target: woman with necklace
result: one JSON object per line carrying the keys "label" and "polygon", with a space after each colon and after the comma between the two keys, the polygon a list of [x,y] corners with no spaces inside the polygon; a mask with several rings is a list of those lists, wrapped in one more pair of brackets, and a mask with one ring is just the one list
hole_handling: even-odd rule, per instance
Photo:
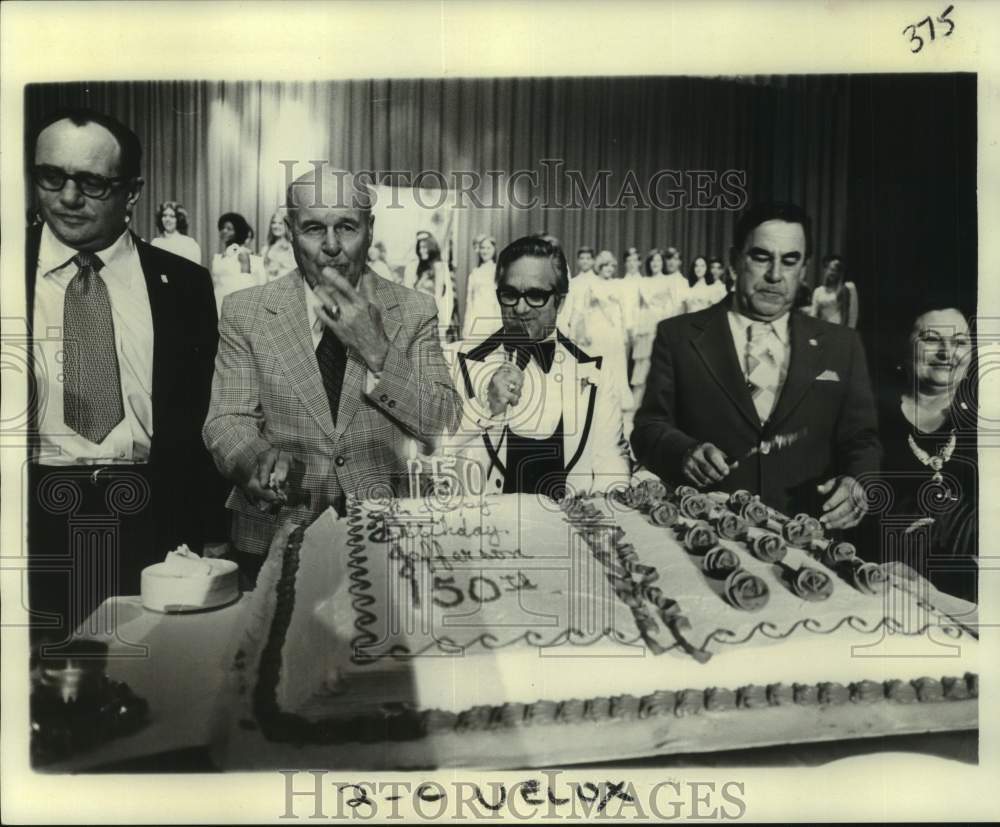
{"label": "woman with necklace", "polygon": [[271,217],[267,239],[267,244],[261,252],[261,256],[268,281],[275,280],[297,268],[285,218],[285,212],[283,208],[279,208]]}
{"label": "woman with necklace", "polygon": [[[881,439],[885,450],[883,476],[893,495],[888,512],[883,516],[879,546],[886,552],[892,549],[940,590],[976,602],[976,561],[978,553],[978,488],[976,434],[977,417],[974,378],[968,376],[973,353],[968,321],[959,309],[937,307],[917,315],[910,330],[902,372],[904,380],[901,388],[884,402],[880,418]],[[897,524],[903,535],[888,543],[887,529]]]}
{"label": "woman with necklace", "polygon": [[197,264],[201,264],[202,252],[198,243],[188,235],[188,214],[181,203],[173,201],[166,201],[157,206],[155,221],[159,234],[152,240],[151,244],[183,257]]}

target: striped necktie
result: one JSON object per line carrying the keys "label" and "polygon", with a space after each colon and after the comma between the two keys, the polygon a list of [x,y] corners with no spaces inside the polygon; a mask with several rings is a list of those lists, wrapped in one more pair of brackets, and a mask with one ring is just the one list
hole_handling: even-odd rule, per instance
{"label": "striped necktie", "polygon": [[747,340],[745,352],[747,384],[761,423],[766,423],[773,410],[779,390],[781,380],[777,349],[781,345],[771,323],[754,321],[747,328]]}
{"label": "striped necktie", "polygon": [[120,369],[116,350],[114,324],[109,293],[105,281],[98,275],[103,263],[97,255],[81,251],[72,260],[79,269],[66,288],[64,303],[63,342],[63,386],[64,422],[71,429],[93,443],[100,444],[124,417]]}

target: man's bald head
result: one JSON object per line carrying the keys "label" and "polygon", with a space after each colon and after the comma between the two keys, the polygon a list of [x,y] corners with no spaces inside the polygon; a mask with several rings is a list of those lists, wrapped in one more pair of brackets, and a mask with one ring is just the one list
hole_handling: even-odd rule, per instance
{"label": "man's bald head", "polygon": [[286,198],[287,213],[286,218],[299,271],[312,287],[324,282],[324,269],[336,271],[356,286],[367,265],[367,255],[372,237],[373,217],[371,210],[373,200],[367,186],[347,171],[313,167],[289,186]]}
{"label": "man's bald head", "polygon": [[335,169],[325,165],[318,168],[313,164],[308,171],[301,175],[290,184],[286,192],[286,206],[290,212],[305,206],[314,209],[355,209],[370,212],[374,202],[373,195],[367,185],[351,172],[345,170]]}

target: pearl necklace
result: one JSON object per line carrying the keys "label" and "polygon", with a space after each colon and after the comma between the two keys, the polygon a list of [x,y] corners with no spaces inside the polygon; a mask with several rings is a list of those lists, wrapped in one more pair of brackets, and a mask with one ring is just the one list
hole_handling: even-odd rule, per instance
{"label": "pearl necklace", "polygon": [[941,472],[944,466],[951,458],[954,452],[957,441],[955,431],[951,430],[949,440],[933,456],[919,446],[914,439],[912,433],[908,435],[908,443],[912,453],[919,462],[933,470],[932,481],[942,487],[943,493],[938,499],[946,497],[953,502],[958,499],[944,483],[943,476]]}

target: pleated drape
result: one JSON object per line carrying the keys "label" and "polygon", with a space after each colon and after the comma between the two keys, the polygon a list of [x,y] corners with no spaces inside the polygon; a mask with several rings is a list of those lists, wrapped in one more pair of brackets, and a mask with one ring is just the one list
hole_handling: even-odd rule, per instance
{"label": "pleated drape", "polygon": [[[86,105],[118,116],[138,133],[144,148],[145,193],[136,208],[133,227],[146,238],[155,236],[154,207],[164,200],[181,200],[191,213],[190,233],[202,246],[206,260],[217,250],[216,218],[230,209],[246,215],[263,246],[270,216],[282,199],[289,161],[298,175],[314,160],[349,169],[440,172],[451,187],[462,171],[484,178],[474,192],[488,207],[478,208],[466,198],[454,260],[460,305],[464,304],[464,281],[475,260],[470,240],[481,231],[494,235],[501,245],[525,233],[545,230],[559,237],[571,258],[583,243],[621,255],[625,247],[677,246],[686,262],[698,254],[725,255],[736,216],[727,209],[659,209],[643,204],[645,197],[626,199],[622,208],[545,207],[545,161],[561,165],[560,185],[550,193],[564,203],[570,198],[566,175],[577,175],[587,187],[604,174],[610,196],[618,194],[631,176],[642,193],[659,170],[676,170],[683,176],[739,171],[751,201],[775,196],[800,201],[814,218],[816,250],[843,250],[847,220],[848,84],[844,78],[808,76],[778,79],[642,78],[401,79],[339,82],[93,82],[28,86],[25,99],[27,132],[50,111],[61,105]],[[519,169],[535,173],[537,184],[522,177],[513,198],[537,197],[540,202],[525,209],[511,203],[504,185],[498,192],[490,171],[512,174]],[[439,186],[437,177],[424,177],[425,186]]]}

